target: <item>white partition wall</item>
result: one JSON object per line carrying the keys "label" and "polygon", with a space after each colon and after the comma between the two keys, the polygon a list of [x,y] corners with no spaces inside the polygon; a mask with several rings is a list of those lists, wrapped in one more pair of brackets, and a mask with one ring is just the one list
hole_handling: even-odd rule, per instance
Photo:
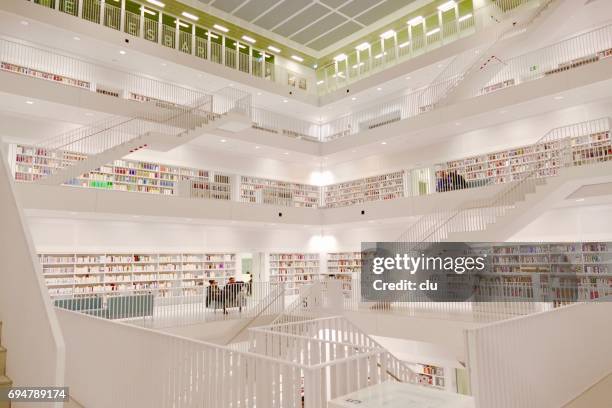
{"label": "white partition wall", "polygon": [[[35,256],[34,248],[21,211],[16,201],[5,155],[1,152],[0,168],[0,252],[3,262],[0,272],[0,320],[3,324],[2,331],[2,344],[8,349],[7,360],[7,374],[13,381],[15,386],[62,386],[64,382],[64,342],[42,278],[41,268]],[[55,405],[42,403],[37,405],[41,407]],[[56,404],[58,408],[63,404]]]}
{"label": "white partition wall", "polygon": [[598,302],[579,304],[502,322],[467,331],[468,363],[472,384],[472,390],[478,408],[550,408],[563,406],[612,372],[612,325],[609,320],[612,315],[612,302]]}

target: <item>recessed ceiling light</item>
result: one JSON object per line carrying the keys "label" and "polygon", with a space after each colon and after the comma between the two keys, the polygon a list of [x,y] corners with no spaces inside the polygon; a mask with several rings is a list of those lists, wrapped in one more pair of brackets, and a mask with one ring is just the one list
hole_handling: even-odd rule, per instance
{"label": "recessed ceiling light", "polygon": [[287,99],[283,99],[283,102],[286,103],[289,101]]}
{"label": "recessed ceiling light", "polygon": [[263,94],[261,92],[257,92],[257,95],[260,96]]}
{"label": "recessed ceiling light", "polygon": [[165,6],[165,4],[157,0],[147,0],[148,3],[155,5],[159,7],[164,8]]}
{"label": "recessed ceiling light", "polygon": [[289,152],[284,152],[284,155],[289,155]]}
{"label": "recessed ceiling light", "polygon": [[326,81],[322,80],[318,80],[320,81],[317,81],[317,85],[320,85],[324,83]]}
{"label": "recessed ceiling light", "polygon": [[301,62],[302,62],[305,60],[301,57],[296,55],[292,55],[291,58],[296,61]]}
{"label": "recessed ceiling light", "polygon": [[583,198],[579,198],[581,199],[576,199],[576,202],[583,202],[586,200]]}
{"label": "recessed ceiling light", "polygon": [[260,149],[260,146],[255,146],[255,149]]}
{"label": "recessed ceiling light", "polygon": [[199,19],[199,17],[190,13],[186,12],[181,12],[182,16],[183,16],[194,21],[198,21]]}
{"label": "recessed ceiling light", "polygon": [[357,99],[356,97],[352,97],[351,100],[354,101]]}
{"label": "recessed ceiling light", "polygon": [[370,48],[370,43],[366,42],[363,42],[355,47],[356,50],[359,51],[363,51],[369,48]]}
{"label": "recessed ceiling light", "polygon": [[122,55],[126,55],[128,53],[126,51],[122,50],[121,50],[118,52]]}
{"label": "recessed ceiling light", "polygon": [[383,88],[379,87],[378,86],[377,91],[382,91],[382,89]]}
{"label": "recessed ceiling light", "polygon": [[382,144],[380,145],[385,145],[388,143],[384,141],[380,143]]}
{"label": "recessed ceiling light", "polygon": [[282,50],[274,46],[272,46],[271,45],[267,47],[268,49],[269,50],[276,53],[280,53],[281,51]]}
{"label": "recessed ceiling light", "polygon": [[225,139],[221,139],[220,142],[222,143],[224,143],[228,140]]}
{"label": "recessed ceiling light", "polygon": [[213,27],[216,29],[225,33],[229,32],[229,29],[225,27],[218,24],[214,24]]}
{"label": "recessed ceiling light", "polygon": [[424,19],[422,16],[418,16],[413,18],[407,22],[410,26],[414,26],[423,23]]}
{"label": "recessed ceiling light", "polygon": [[564,99],[564,97],[560,95],[556,96],[553,98],[556,100],[560,100]]}
{"label": "recessed ceiling light", "polygon": [[29,22],[24,20],[23,19],[20,23],[22,24],[20,25],[28,26],[29,24]]}
{"label": "recessed ceiling light", "polygon": [[347,59],[347,55],[343,53],[339,54],[333,58],[335,60],[333,61],[339,62],[343,61]]}
{"label": "recessed ceiling light", "polygon": [[411,78],[412,77],[408,76],[407,75],[406,80],[410,80]]}
{"label": "recessed ceiling light", "polygon": [[448,11],[454,8],[455,8],[456,4],[455,1],[451,0],[444,3],[437,7],[437,9],[443,12]]}
{"label": "recessed ceiling light", "polygon": [[385,32],[381,34],[380,33],[380,38],[384,39],[388,39],[394,36],[395,36],[396,32],[393,30],[389,30]]}
{"label": "recessed ceiling light", "polygon": [[249,36],[245,35],[244,34],[241,38],[245,41],[249,42],[249,43],[253,44],[257,41],[255,39]]}
{"label": "recessed ceiling light", "polygon": [[33,105],[35,103],[33,101],[29,100],[28,99],[25,103],[29,105]]}
{"label": "recessed ceiling light", "polygon": [[76,36],[72,38],[76,41],[80,41],[80,38]]}

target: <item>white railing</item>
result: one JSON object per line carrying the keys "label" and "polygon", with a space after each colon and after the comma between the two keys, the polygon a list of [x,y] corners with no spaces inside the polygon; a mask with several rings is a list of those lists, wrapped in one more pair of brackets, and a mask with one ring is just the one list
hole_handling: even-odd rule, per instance
{"label": "white railing", "polygon": [[558,309],[496,323],[467,331],[468,365],[471,381],[471,387],[477,408],[489,407],[504,408],[524,407],[529,408],[563,406],[584,392],[594,384],[609,375],[612,368],[612,355],[609,351],[609,346],[612,342],[612,325],[599,323],[608,321],[612,310],[612,305],[609,301],[581,303]]}
{"label": "white railing", "polygon": [[[511,209],[530,192],[534,192],[537,187],[545,183],[547,177],[559,175],[559,170],[566,167],[587,165],[612,160],[612,156],[608,152],[608,147],[588,146],[584,155],[580,145],[574,146],[570,137],[587,136],[610,130],[610,120],[606,118],[557,128],[552,130],[531,146],[539,155],[545,157],[543,161],[538,160],[528,163],[504,189],[491,198],[487,198],[466,203],[456,209],[449,210],[445,209],[433,212],[424,216],[401,235],[398,241],[404,242],[408,245],[419,245],[425,242],[439,242],[445,240],[449,234],[455,232],[482,231],[491,223]],[[451,176],[449,183],[453,185]],[[456,186],[452,188],[462,188]]]}
{"label": "white railing", "polygon": [[[81,18],[88,21],[116,30],[120,30],[123,24],[125,33],[150,41],[186,54],[211,61],[256,77],[275,82],[292,89],[299,89],[309,93],[316,93],[316,88],[310,79],[282,65],[265,61],[265,57],[258,57],[239,51],[237,47],[226,47],[224,41],[216,42],[225,35],[214,33],[195,24],[190,24],[190,31],[186,31],[178,22],[183,18],[163,12],[163,16],[171,18],[178,23],[170,26],[159,22],[162,18],[162,13],[157,13],[154,19],[147,17],[147,13],[135,14],[125,9],[124,2],[116,5],[98,0],[81,0]],[[60,6],[59,11],[78,17],[80,12],[76,0],[56,0],[52,3],[44,0],[27,0],[53,9],[56,1]],[[289,84],[289,78],[299,78],[296,84]],[[145,4],[139,4],[140,8],[149,7]],[[211,33],[209,38],[203,31]],[[250,44],[242,45],[251,48]],[[273,55],[267,53],[268,58]],[[122,14],[124,17],[122,25]],[[265,50],[262,55],[266,55]]]}
{"label": "white railing", "polygon": [[[458,1],[456,6],[445,12],[439,11],[416,22],[407,25],[389,38],[379,40],[361,50],[356,50],[348,54],[345,59],[322,66],[317,70],[318,90],[320,94],[334,91],[402,62],[462,38],[496,25],[504,18],[504,14],[524,9],[537,7],[548,0],[531,1],[527,0],[499,0],[473,10],[470,1]],[[426,27],[434,19],[438,21],[434,26]]]}
{"label": "white railing", "polygon": [[384,352],[386,361],[385,370],[392,379],[403,382],[415,382],[416,378],[414,373],[407,364],[396,358],[371,337],[344,317],[332,316],[333,317],[316,318],[286,323],[280,323],[251,329],[249,342],[251,351],[271,356],[301,361],[306,364],[318,363],[324,360],[332,361],[338,358],[344,358],[350,349],[357,354],[373,350],[379,350]]}
{"label": "white railing", "polygon": [[80,402],[89,407],[127,407],[134,408],[158,406],[166,407],[173,406],[207,408],[219,408],[263,406],[273,408],[324,408],[330,400],[365,387],[391,380],[389,356],[387,351],[376,349],[336,358],[311,364],[304,364],[251,352],[243,352],[232,348],[180,337],[70,311],[58,309],[57,313],[67,341],[66,381],[70,386],[71,394]]}
{"label": "white railing", "polygon": [[280,297],[283,292],[282,288],[267,282],[238,282],[233,284],[193,286],[173,286],[165,282],[168,286],[128,290],[96,292],[58,296],[54,297],[54,305],[57,307],[111,320],[121,320],[131,324],[151,328],[169,328],[223,320],[252,319],[263,315],[278,316],[284,309],[284,303]]}
{"label": "white railing", "polygon": [[[13,381],[13,386],[30,386],[37,384],[48,386],[64,386],[64,339],[48,295],[39,264],[35,258],[35,251],[24,216],[17,201],[5,155],[2,147],[0,148],[0,199],[2,210],[0,217],[1,228],[0,235],[0,251],[3,261],[2,271],[0,275],[0,322],[2,322],[2,345],[9,350],[6,368],[6,373]],[[64,404],[44,404],[40,406],[59,408]]]}
{"label": "white railing", "polygon": [[597,62],[612,56],[612,25],[609,25],[569,38],[552,45],[497,63],[503,65],[500,71],[480,89],[472,89],[462,97],[473,97],[492,92],[498,90],[547,77],[585,65]]}
{"label": "white railing", "polygon": [[0,38],[0,69],[6,71],[33,77],[83,89],[118,98],[139,101],[157,101],[173,105],[190,106],[209,96],[206,92],[196,90],[107,67],[98,63],[88,61],[63,54],[55,50],[44,49]]}

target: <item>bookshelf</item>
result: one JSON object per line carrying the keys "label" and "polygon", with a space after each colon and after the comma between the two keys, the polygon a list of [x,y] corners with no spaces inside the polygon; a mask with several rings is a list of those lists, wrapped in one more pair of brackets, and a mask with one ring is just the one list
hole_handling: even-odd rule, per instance
{"label": "bookshelf", "polygon": [[[466,180],[468,187],[473,187],[488,184],[497,184],[510,182],[522,179],[527,174],[533,172],[539,177],[548,177],[557,175],[562,162],[562,153],[566,139],[526,146],[449,161],[435,166],[437,181],[442,177],[442,172],[456,172]],[[608,161],[612,155],[612,143],[609,131],[606,131],[568,139],[571,146],[573,165],[578,166],[594,160]]]}
{"label": "bookshelf", "polygon": [[401,170],[396,172],[389,173],[341,183],[334,184],[323,187],[323,192],[325,207],[332,208],[353,205],[365,202],[400,198],[405,196],[405,171]]}
{"label": "bookshelf", "polygon": [[222,285],[232,276],[236,276],[236,255],[232,253],[135,253],[43,253],[39,255],[43,275],[52,298],[71,297],[75,295],[101,294],[106,295],[125,294],[142,290],[155,290],[157,297],[170,297],[196,295],[195,286],[205,286],[210,279],[215,279]]}
{"label": "bookshelf", "polygon": [[0,69],[6,71],[22,75],[29,76],[62,84],[90,90],[92,89],[92,85],[90,82],[72,78],[70,77],[47,72],[34,69],[19,65],[6,62],[0,62]]}
{"label": "bookshelf", "polygon": [[338,253],[328,253],[327,258],[327,268],[326,279],[335,279],[342,282],[342,289],[345,294],[351,293],[353,287],[352,283],[355,276],[359,280],[362,266],[361,252],[340,252]]}
{"label": "bookshelf", "polygon": [[[565,302],[569,299],[584,300],[592,300],[612,294],[612,248],[609,243],[599,242],[582,243],[514,244],[494,245],[487,250],[492,256],[491,272],[483,277],[483,283],[492,284],[513,284],[513,291],[504,291],[503,296],[511,299],[528,301],[534,299],[534,291],[539,290],[557,305]],[[486,290],[480,293],[483,297],[500,295]]]}
{"label": "bookshelf", "polygon": [[408,363],[409,367],[416,373],[418,384],[428,385],[438,389],[445,390],[447,386],[447,380],[445,376],[445,368],[436,366],[435,365],[416,363]]}
{"label": "bookshelf", "polygon": [[285,284],[286,293],[290,295],[299,294],[299,286],[305,284],[310,284],[318,280],[320,273],[320,265],[319,254],[313,253],[269,253],[270,283],[281,283]]}
{"label": "bookshelf", "polygon": [[246,176],[241,176],[240,181],[240,201],[250,203],[258,203],[279,205],[297,207],[315,208],[319,206],[320,200],[320,190],[318,186],[280,181]]}
{"label": "bookshelf", "polygon": [[[192,182],[194,194],[200,198],[208,198],[226,200],[230,200],[231,194],[231,177],[227,175],[206,170],[173,166],[156,163],[120,159],[68,181],[67,185],[79,187],[169,195],[176,195],[179,181],[188,180]],[[14,174],[15,180],[27,182],[36,180],[42,176],[51,174],[61,168],[86,158],[86,155],[64,151],[48,150],[31,146],[15,145],[15,165]]]}

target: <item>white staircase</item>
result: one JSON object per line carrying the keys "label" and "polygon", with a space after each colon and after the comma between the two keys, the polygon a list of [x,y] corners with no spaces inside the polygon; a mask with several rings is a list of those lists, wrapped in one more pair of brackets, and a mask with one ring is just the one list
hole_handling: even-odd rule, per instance
{"label": "white staircase", "polygon": [[533,145],[526,147],[533,153],[532,158],[537,158],[528,163],[515,163],[526,168],[519,179],[509,183],[505,188],[492,196],[466,203],[454,209],[442,209],[423,216],[405,232],[401,236],[398,240],[408,246],[429,242],[500,241],[517,231],[538,215],[537,210],[543,211],[547,206],[545,200],[559,199],[559,188],[574,178],[591,178],[609,173],[612,168],[612,157],[604,146],[600,152],[597,146],[590,148],[586,157],[574,145],[576,138],[610,131],[610,119],[604,118],[553,129]]}
{"label": "white staircase", "polygon": [[59,185],[101,166],[112,162],[138,150],[145,149],[160,151],[168,151],[216,129],[225,127],[238,128],[250,125],[251,95],[231,88],[223,88],[214,94],[198,98],[194,103],[188,106],[154,100],[143,103],[145,113],[133,118],[113,117],[49,139],[36,146],[45,151],[45,156],[51,156],[57,162],[50,174],[34,180],[37,184],[52,185]]}
{"label": "white staircase", "polygon": [[499,22],[499,26],[492,40],[475,50],[469,50],[457,56],[432,83],[439,83],[435,105],[454,103],[464,98],[466,94],[473,93],[473,89],[479,89],[478,84],[485,84],[504,68],[503,62],[497,57],[508,45],[505,40],[518,36],[535,27],[549,13],[545,13],[552,4],[561,0],[542,0],[541,4],[534,10],[523,11],[519,10],[517,14],[512,15]]}

